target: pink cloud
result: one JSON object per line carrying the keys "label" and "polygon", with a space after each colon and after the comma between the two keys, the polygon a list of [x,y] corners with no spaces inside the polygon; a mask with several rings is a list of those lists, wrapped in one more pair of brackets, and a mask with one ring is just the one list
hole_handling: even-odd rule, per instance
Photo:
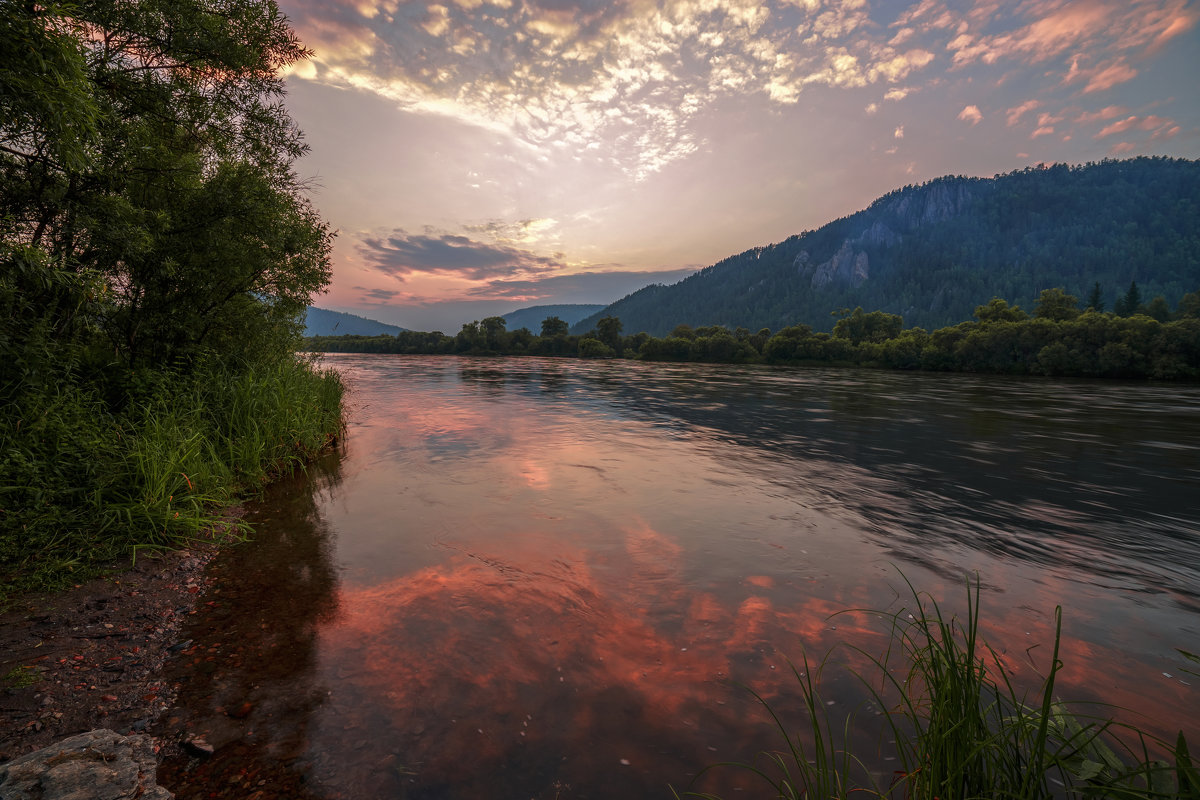
{"label": "pink cloud", "polygon": [[1163,131],[1175,125],[1174,120],[1160,117],[1156,115],[1149,115],[1143,118],[1133,115],[1113,123],[1105,127],[1093,137],[1097,139],[1104,138],[1116,134],[1124,133],[1131,130],[1154,131]]}
{"label": "pink cloud", "polygon": [[[992,64],[1002,59],[1016,58],[1035,63],[1063,57],[1070,67],[1063,75],[1063,83],[1083,82],[1083,93],[1102,91],[1135,78],[1138,73],[1126,60],[1131,51],[1148,52],[1193,28],[1200,16],[1189,0],[1031,0],[1017,6],[1015,13],[1024,17],[1029,24],[988,36],[970,35],[961,28],[946,47],[953,52],[952,62],[955,67],[977,62]],[[972,15],[976,27],[985,23]]]}
{"label": "pink cloud", "polygon": [[1118,155],[1132,151],[1135,149],[1135,144],[1128,142],[1120,142],[1113,145],[1110,151],[1110,155]]}
{"label": "pink cloud", "polygon": [[1086,124],[1098,121],[1106,121],[1128,113],[1128,109],[1121,106],[1111,105],[1094,112],[1085,112],[1075,119],[1075,123]]}
{"label": "pink cloud", "polygon": [[1030,136],[1031,139],[1046,135],[1053,134],[1055,130],[1053,126],[1043,126],[1036,129]]}
{"label": "pink cloud", "polygon": [[973,105],[967,105],[958,115],[958,119],[969,123],[973,126],[978,124],[982,120],[983,116],[977,106]]}
{"label": "pink cloud", "polygon": [[1012,127],[1018,124],[1023,116],[1028,112],[1037,109],[1042,104],[1037,100],[1029,100],[1006,111],[1006,120],[1007,126]]}
{"label": "pink cloud", "polygon": [[1122,62],[1117,62],[1092,74],[1089,81],[1083,90],[1083,94],[1106,90],[1114,86],[1132,79],[1138,74],[1137,70]]}

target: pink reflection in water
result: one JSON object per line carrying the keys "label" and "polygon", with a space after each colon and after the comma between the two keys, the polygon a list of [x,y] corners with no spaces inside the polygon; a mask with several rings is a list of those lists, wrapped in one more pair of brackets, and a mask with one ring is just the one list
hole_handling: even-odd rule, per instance
{"label": "pink reflection in water", "polygon": [[[461,782],[464,760],[484,774],[502,772],[507,764],[535,763],[553,779],[596,787],[613,779],[606,771],[620,765],[643,781],[683,785],[698,763],[744,756],[740,748],[750,740],[773,746],[763,715],[737,683],[748,684],[767,697],[795,692],[785,655],[823,651],[841,637],[880,644],[883,638],[864,615],[842,615],[834,630],[827,618],[845,605],[802,595],[794,586],[778,593],[788,604],[781,606],[751,581],[731,588],[725,596],[691,590],[680,578],[681,545],[641,521],[624,529],[624,552],[601,570],[590,568],[586,552],[512,556],[485,552],[458,553],[447,562],[376,586],[345,590],[338,622],[323,633],[321,647],[330,662],[324,668],[387,709],[390,731],[376,733],[416,765],[420,783]],[[342,720],[335,711],[311,746],[318,752],[336,752],[352,711]],[[560,763],[587,752],[587,763]]]}

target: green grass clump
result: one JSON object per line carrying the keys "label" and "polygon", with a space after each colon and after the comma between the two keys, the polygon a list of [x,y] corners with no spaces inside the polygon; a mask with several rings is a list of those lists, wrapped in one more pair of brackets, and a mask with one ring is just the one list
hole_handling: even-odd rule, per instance
{"label": "green grass clump", "polygon": [[142,371],[117,387],[61,363],[53,365],[52,380],[28,380],[8,393],[0,423],[0,601],[30,590],[53,590],[96,573],[105,564],[147,548],[170,546],[197,536],[220,520],[220,510],[240,494],[299,467],[331,445],[341,433],[343,385],[338,375],[299,358],[274,358],[241,364],[210,363],[183,374],[164,369]]}
{"label": "green grass clump", "polygon": [[[899,766],[888,779],[870,778],[869,759],[848,750],[853,716],[836,725],[818,695],[820,676],[828,659],[814,673],[805,659],[803,671],[793,668],[803,697],[800,732],[793,732],[777,709],[755,694],[771,716],[786,745],[751,764],[714,764],[747,770],[765,784],[778,799],[871,797],[939,800],[1087,798],[1200,800],[1200,771],[1193,765],[1183,733],[1170,743],[1103,714],[1081,711],[1054,698],[1055,680],[1060,669],[1061,608],[1056,609],[1056,630],[1050,667],[1038,690],[1030,695],[1018,692],[997,653],[979,637],[979,582],[969,593],[966,618],[946,617],[936,601],[911,587],[915,607],[883,615],[890,622],[891,644],[883,655],[865,653],[874,671],[858,675],[876,705],[889,710],[878,733]],[[684,796],[714,799],[715,795],[688,791]]]}

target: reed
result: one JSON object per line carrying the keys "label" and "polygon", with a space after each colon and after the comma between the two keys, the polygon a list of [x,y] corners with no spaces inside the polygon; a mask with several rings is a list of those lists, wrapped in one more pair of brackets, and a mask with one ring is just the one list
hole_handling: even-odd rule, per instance
{"label": "reed", "polygon": [[170,546],[197,536],[221,520],[221,510],[235,498],[307,463],[341,436],[343,386],[338,375],[302,359],[286,358],[239,365],[209,364],[184,377],[164,369],[138,377],[137,385],[125,390],[126,403],[113,404],[93,381],[75,380],[69,373],[11,401],[1,429],[0,474],[0,601],[22,592],[56,588],[97,572],[104,564],[148,548]]}
{"label": "reed", "polygon": [[[980,637],[979,581],[968,585],[966,617],[946,616],[936,600],[909,585],[913,607],[882,615],[890,626],[890,644],[883,654],[866,653],[871,671],[856,673],[874,703],[889,710],[876,733],[900,766],[889,778],[866,779],[868,759],[847,751],[852,715],[840,723],[830,718],[819,695],[819,668],[816,681],[805,659],[803,672],[794,668],[803,699],[796,733],[785,723],[782,711],[755,694],[769,713],[786,744],[751,763],[726,763],[709,767],[744,769],[763,782],[772,797],[793,799],[869,797],[940,800],[1087,798],[1200,800],[1200,774],[1192,763],[1182,731],[1173,743],[1164,741],[1102,712],[1116,709],[1065,703],[1055,698],[1055,681],[1060,670],[1061,608],[1055,610],[1056,627],[1050,666],[1036,691],[1020,692],[999,657]],[[683,796],[716,800],[715,795],[688,791]]]}

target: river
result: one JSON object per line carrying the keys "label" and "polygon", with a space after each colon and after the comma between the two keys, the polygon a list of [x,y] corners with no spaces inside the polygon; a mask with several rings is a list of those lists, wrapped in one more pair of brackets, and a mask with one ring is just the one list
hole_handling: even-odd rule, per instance
{"label": "river", "polygon": [[[1181,729],[1199,743],[1200,680],[1177,650],[1200,651],[1200,387],[840,370],[531,359],[329,355],[352,389],[345,446],[302,476],[281,482],[248,507],[255,540],[227,550],[209,567],[213,585],[185,635],[191,641],[171,667],[181,698],[164,725],[200,733],[217,750],[213,758],[172,758],[159,780],[179,797],[446,798],[666,798],[715,761],[748,761],[783,742],[749,689],[765,698],[790,727],[801,728],[796,675],[827,658],[820,703],[837,725],[853,712],[852,738],[882,781],[892,765],[878,745],[879,709],[842,665],[868,671],[865,653],[883,653],[887,619],[866,609],[903,614],[915,603],[906,581],[954,614],[965,611],[967,577],[980,581],[985,634],[1020,687],[1036,687],[1048,664],[1057,605],[1064,609],[1060,697],[1118,704],[1120,718],[1171,738]],[[729,796],[765,796],[749,772],[725,768],[704,774],[702,786]]]}

